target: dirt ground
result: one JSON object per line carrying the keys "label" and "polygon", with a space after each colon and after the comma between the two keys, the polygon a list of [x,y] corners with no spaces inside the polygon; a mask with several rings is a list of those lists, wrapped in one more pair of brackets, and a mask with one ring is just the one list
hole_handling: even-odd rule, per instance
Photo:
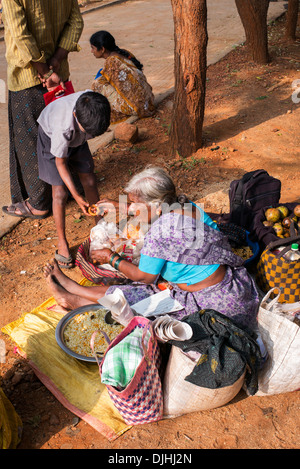
{"label": "dirt ground", "polygon": [[[208,68],[206,110],[204,128],[205,146],[185,160],[170,157],[168,138],[172,109],[172,95],[160,104],[154,117],[137,122],[140,138],[134,145],[114,141],[94,155],[101,197],[117,198],[130,177],[149,163],[159,164],[169,171],[180,191],[186,193],[194,200],[202,200],[207,211],[226,212],[228,208],[228,189],[231,180],[241,177],[247,171],[263,168],[282,181],[282,202],[297,201],[300,196],[299,173],[299,123],[300,105],[292,101],[292,83],[300,77],[299,40],[288,45],[283,38],[285,18],[283,17],[269,28],[269,47],[272,61],[267,65],[256,65],[249,60],[248,51],[244,46],[237,47],[221,61]],[[20,449],[187,449],[294,449],[300,447],[300,392],[265,397],[248,397],[242,390],[232,402],[222,408],[192,414],[132,428],[113,442],[109,442],[86,423],[64,408],[36,377],[25,360],[14,352],[14,344],[2,332],[0,338],[6,342],[7,351],[5,363],[1,365],[1,386],[21,417],[24,427]],[[56,248],[56,236],[53,217],[40,221],[25,219],[12,231],[0,240],[0,259],[1,327],[15,320],[43,302],[50,296],[44,281],[42,270],[45,263],[52,259]],[[67,231],[73,253],[88,236],[93,224],[91,220],[80,216],[75,201],[70,201],[67,210]],[[81,273],[76,268],[68,273],[73,279],[81,280]]]}

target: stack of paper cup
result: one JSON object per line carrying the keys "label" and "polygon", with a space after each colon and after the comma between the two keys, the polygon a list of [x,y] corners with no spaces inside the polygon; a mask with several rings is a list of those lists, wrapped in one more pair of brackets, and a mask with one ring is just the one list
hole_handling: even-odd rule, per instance
{"label": "stack of paper cup", "polygon": [[99,304],[107,308],[111,311],[112,317],[119,323],[126,327],[130,321],[134,316],[134,314],[123,293],[121,289],[117,288],[112,294],[106,295],[98,300]]}
{"label": "stack of paper cup", "polygon": [[166,341],[172,340],[183,341],[188,340],[192,337],[193,333],[191,326],[188,324],[172,318],[168,315],[163,316],[159,317],[153,321],[152,326],[153,324],[153,330],[157,338],[163,342],[168,342]]}

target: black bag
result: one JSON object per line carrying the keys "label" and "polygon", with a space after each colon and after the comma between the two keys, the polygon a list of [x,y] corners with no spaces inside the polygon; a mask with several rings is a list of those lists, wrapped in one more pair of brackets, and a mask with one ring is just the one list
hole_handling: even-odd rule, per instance
{"label": "black bag", "polygon": [[230,212],[230,222],[243,227],[250,232],[252,232],[254,218],[258,211],[264,207],[273,206],[279,203],[281,192],[281,181],[269,175],[266,171],[261,169],[246,173],[241,179],[232,181],[230,184],[229,192]]}

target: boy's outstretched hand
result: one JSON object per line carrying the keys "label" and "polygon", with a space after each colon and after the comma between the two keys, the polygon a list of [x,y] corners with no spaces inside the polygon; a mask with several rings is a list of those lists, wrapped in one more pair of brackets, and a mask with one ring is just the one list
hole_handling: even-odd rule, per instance
{"label": "boy's outstretched hand", "polygon": [[79,197],[75,197],[77,198],[75,199],[78,205],[81,209],[83,211],[84,215],[91,216],[88,211],[89,205],[89,204],[85,199],[80,196]]}

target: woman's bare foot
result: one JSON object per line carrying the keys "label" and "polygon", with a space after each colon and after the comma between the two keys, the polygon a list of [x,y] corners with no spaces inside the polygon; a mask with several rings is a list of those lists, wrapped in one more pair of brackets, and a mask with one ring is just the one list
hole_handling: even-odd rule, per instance
{"label": "woman's bare foot", "polygon": [[70,310],[56,304],[51,307],[47,308],[47,309],[55,312],[60,313],[64,315],[68,313]]}
{"label": "woman's bare foot", "polygon": [[[54,268],[51,264],[47,264],[44,269],[44,275],[50,291],[56,302],[60,306],[66,310],[71,310],[83,306],[85,306],[91,303],[91,301],[70,292],[61,284],[54,274]],[[57,269],[55,273],[58,273]],[[61,272],[62,276],[64,274]]]}
{"label": "woman's bare foot", "polygon": [[47,263],[44,268],[44,275],[46,276],[51,275],[55,277],[59,284],[67,290],[70,291],[70,290],[75,282],[64,274],[60,268],[58,263],[54,258],[53,263],[54,264]]}
{"label": "woman's bare foot", "polygon": [[68,292],[60,285],[52,274],[51,272],[52,272],[50,268],[44,270],[45,274],[46,281],[48,285],[49,289],[57,304],[67,310],[72,309],[72,306],[68,300]]}

